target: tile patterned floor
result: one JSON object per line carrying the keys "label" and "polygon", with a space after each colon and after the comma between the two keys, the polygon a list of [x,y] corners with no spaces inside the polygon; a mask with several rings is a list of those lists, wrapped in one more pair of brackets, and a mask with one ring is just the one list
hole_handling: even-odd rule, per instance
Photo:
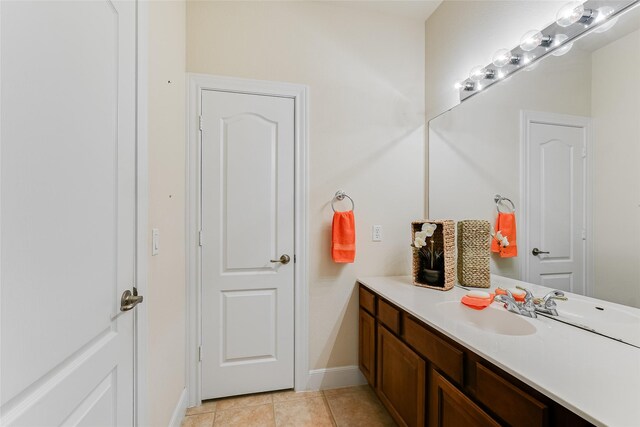
{"label": "tile patterned floor", "polygon": [[306,392],[283,391],[206,401],[201,406],[189,408],[181,427],[220,427],[224,426],[247,427],[391,427],[396,425],[369,386],[359,386],[330,390]]}

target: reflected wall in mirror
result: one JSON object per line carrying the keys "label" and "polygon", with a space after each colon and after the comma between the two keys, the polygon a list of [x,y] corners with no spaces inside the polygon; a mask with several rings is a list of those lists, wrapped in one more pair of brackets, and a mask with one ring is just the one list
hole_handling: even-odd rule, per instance
{"label": "reflected wall in mirror", "polygon": [[[518,255],[510,259],[492,253],[492,273],[640,308],[640,7],[636,6],[621,15],[615,26],[602,33],[590,32],[574,43],[570,51],[562,56],[547,56],[533,66],[489,88],[429,122],[429,218],[486,219],[495,222],[496,212],[495,195],[499,194],[512,200],[516,207]],[[534,247],[542,252],[534,256]]]}

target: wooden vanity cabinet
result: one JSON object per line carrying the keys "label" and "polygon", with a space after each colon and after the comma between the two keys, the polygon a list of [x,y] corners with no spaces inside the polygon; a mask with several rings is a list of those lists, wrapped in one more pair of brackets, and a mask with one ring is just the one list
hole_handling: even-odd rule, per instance
{"label": "wooden vanity cabinet", "polygon": [[376,383],[376,333],[377,323],[375,318],[376,312],[376,295],[364,287],[360,285],[359,292],[359,363],[359,367],[369,384],[374,388]]}
{"label": "wooden vanity cabinet", "polygon": [[429,392],[430,396],[429,401],[429,426],[446,427],[458,427],[462,426],[471,427],[496,427],[501,425],[485,412],[468,397],[435,370],[431,370],[429,380],[430,388]]}
{"label": "wooden vanity cabinet", "polygon": [[421,427],[425,425],[425,415],[426,365],[425,361],[382,325],[378,328],[377,355],[377,379],[376,390],[379,397],[399,425],[411,427]]}
{"label": "wooden vanity cabinet", "polygon": [[360,307],[359,314],[359,366],[361,371],[370,385],[375,387],[375,379],[376,367],[375,363],[376,351],[376,323],[374,317],[361,308]]}
{"label": "wooden vanity cabinet", "polygon": [[493,426],[543,427],[550,426],[587,426],[591,424],[575,414],[492,364],[361,285],[360,289],[359,360],[360,369],[398,425],[422,427]]}

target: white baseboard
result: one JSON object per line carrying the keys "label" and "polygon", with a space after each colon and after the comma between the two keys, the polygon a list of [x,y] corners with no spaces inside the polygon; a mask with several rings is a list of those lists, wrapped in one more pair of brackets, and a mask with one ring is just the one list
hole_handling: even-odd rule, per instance
{"label": "white baseboard", "polygon": [[307,385],[307,390],[320,390],[344,387],[354,386],[366,384],[366,380],[360,371],[358,366],[345,366],[341,367],[329,368],[324,369],[310,370],[309,373]]}
{"label": "white baseboard", "polygon": [[180,427],[185,416],[186,411],[187,407],[187,389],[183,389],[178,402],[173,412],[169,425],[169,427]]}

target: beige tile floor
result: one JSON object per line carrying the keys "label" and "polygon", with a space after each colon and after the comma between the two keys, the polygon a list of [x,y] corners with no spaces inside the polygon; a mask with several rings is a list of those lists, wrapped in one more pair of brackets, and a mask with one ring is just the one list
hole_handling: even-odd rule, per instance
{"label": "beige tile floor", "polygon": [[368,385],[330,390],[298,393],[290,391],[257,394],[245,396],[206,401],[201,406],[189,408],[181,427],[220,427],[224,426],[245,427],[322,427],[326,426],[349,427],[390,427],[396,425]]}

